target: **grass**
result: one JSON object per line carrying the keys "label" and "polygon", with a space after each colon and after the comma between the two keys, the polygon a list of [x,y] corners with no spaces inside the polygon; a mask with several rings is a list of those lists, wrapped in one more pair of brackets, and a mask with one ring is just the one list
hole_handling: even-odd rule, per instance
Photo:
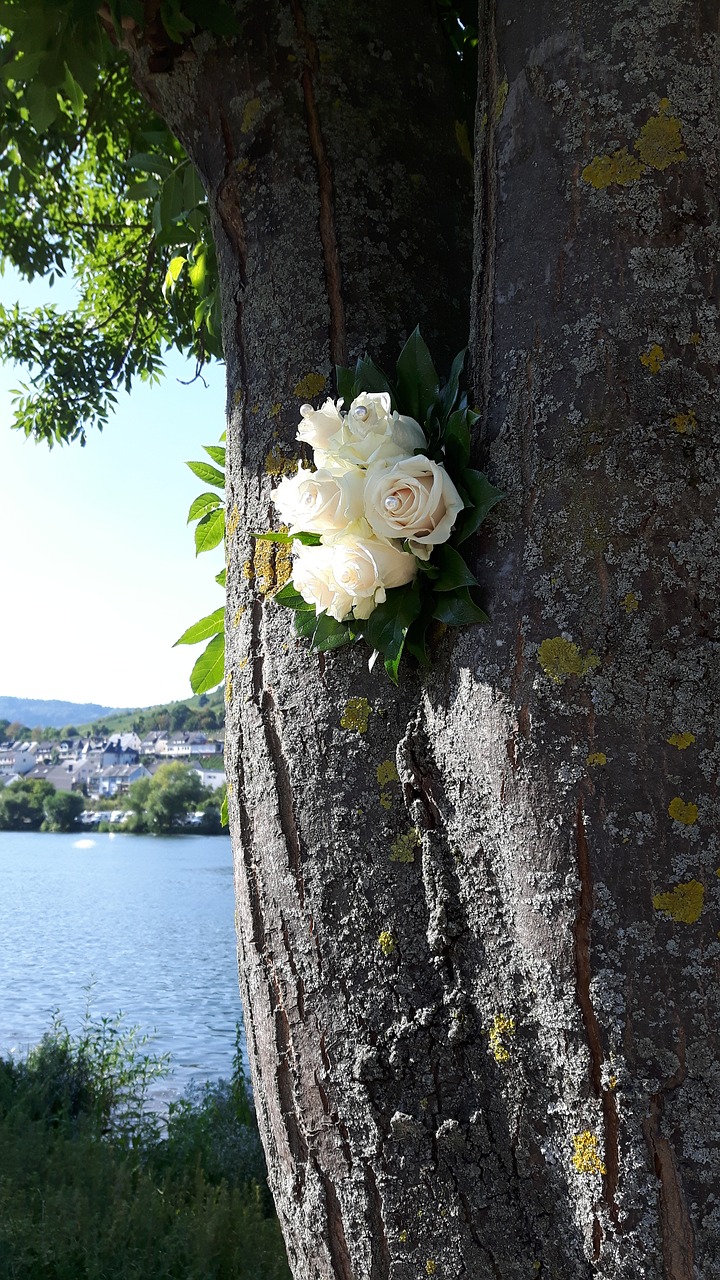
{"label": "grass", "polygon": [[147,1106],[149,1085],[167,1070],[167,1062],[145,1053],[144,1041],[118,1019],[87,1020],[79,1036],[73,1038],[59,1020],[25,1060],[0,1059],[0,1280],[290,1280],[282,1239],[266,1186],[264,1159],[238,1049],[232,1079],[196,1087],[171,1108],[166,1124]]}

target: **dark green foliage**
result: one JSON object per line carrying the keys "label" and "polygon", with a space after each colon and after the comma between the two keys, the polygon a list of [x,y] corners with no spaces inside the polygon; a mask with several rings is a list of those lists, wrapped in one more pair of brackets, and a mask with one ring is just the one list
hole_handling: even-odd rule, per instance
{"label": "dark green foliage", "polygon": [[39,829],[45,817],[44,806],[47,799],[53,795],[55,790],[51,784],[43,780],[31,780],[20,779],[9,784],[0,791],[0,830],[30,831]]}
{"label": "dark green foliage", "polygon": [[143,1053],[143,1043],[117,1019],[87,1020],[79,1037],[73,1039],[59,1021],[24,1063],[0,1059],[0,1280],[261,1280],[290,1280],[282,1240],[268,1197],[263,1160],[253,1113],[238,1054],[232,1081],[199,1087],[172,1108],[164,1134],[158,1116],[147,1110],[147,1083],[165,1070],[165,1062]]}
{"label": "dark green foliage", "polygon": [[80,815],[85,807],[85,798],[81,793],[57,791],[45,799],[43,807],[44,815],[43,830],[58,832],[66,832],[78,830]]}

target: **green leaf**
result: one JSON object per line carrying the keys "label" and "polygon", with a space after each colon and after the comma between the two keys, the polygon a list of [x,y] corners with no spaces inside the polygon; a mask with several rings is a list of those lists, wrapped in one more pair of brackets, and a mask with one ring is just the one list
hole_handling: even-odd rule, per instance
{"label": "green leaf", "polygon": [[450,414],[455,404],[458,395],[459,381],[464,366],[467,350],[466,348],[458,353],[453,363],[448,381],[442,389],[440,396],[443,416],[446,420]]}
{"label": "green leaf", "polygon": [[198,694],[204,693],[213,689],[222,682],[224,675],[225,647],[225,639],[224,634],[217,634],[210,641],[206,648],[197,660],[191,672],[190,682],[193,693]]}
{"label": "green leaf", "polygon": [[195,536],[196,555],[213,549],[223,540],[225,529],[225,509],[221,507],[201,517],[196,527]]}
{"label": "green leaf", "polygon": [[227,569],[224,569],[215,576],[215,580],[222,588],[226,588]]}
{"label": "green leaf", "polygon": [[284,544],[292,543],[294,541],[298,541],[307,546],[317,546],[321,545],[321,536],[317,534],[313,533],[300,532],[295,534],[287,534],[280,531],[267,531],[262,533],[252,533],[251,536],[256,540],[266,541]]}
{"label": "green leaf", "polygon": [[168,157],[157,154],[138,153],[129,158],[127,165],[130,169],[155,175],[160,178],[165,179],[171,175],[175,166]]}
{"label": "green leaf", "polygon": [[432,617],[448,625],[457,626],[479,623],[487,623],[491,620],[484,611],[474,604],[466,587],[452,593],[441,594],[436,600]]}
{"label": "green leaf", "polygon": [[336,379],[338,396],[343,399],[346,409],[355,397],[355,372],[349,368],[340,366],[336,366]]}
{"label": "green leaf", "polygon": [[427,668],[431,666],[431,661],[427,649],[427,632],[432,616],[431,608],[426,605],[420,615],[408,629],[405,640],[405,650],[413,656],[420,665]]}
{"label": "green leaf", "polygon": [[181,644],[196,644],[224,631],[224,607],[221,607],[188,628],[175,643],[174,647]]}
{"label": "green leaf", "polygon": [[163,285],[163,293],[166,297],[169,291],[171,294],[176,285],[184,266],[187,262],[187,258],[181,255],[172,258],[168,267]]}
{"label": "green leaf", "polygon": [[27,107],[33,127],[41,134],[45,133],[57,116],[59,110],[56,90],[36,78],[27,86],[24,97],[24,102]]}
{"label": "green leaf", "polygon": [[493,486],[483,473],[467,469],[460,478],[462,486],[467,492],[471,504],[458,517],[453,535],[455,543],[461,543],[474,533],[492,508],[505,497],[504,493]]}
{"label": "green leaf", "polygon": [[195,498],[190,507],[187,519],[187,524],[195,520],[209,511],[217,508],[222,504],[220,496],[216,493],[210,492],[206,492],[199,495]]}
{"label": "green leaf", "polygon": [[312,607],[308,610],[303,610],[298,608],[294,615],[294,628],[296,635],[302,638],[311,639],[316,628],[317,622],[317,616],[314,608]]}
{"label": "green leaf", "polygon": [[226,461],[226,450],[223,446],[217,445],[211,446],[203,446],[204,450],[211,458],[215,462],[221,467],[225,467]]}
{"label": "green leaf", "polygon": [[439,592],[454,591],[458,588],[477,585],[477,581],[471,572],[462,556],[452,547],[446,543],[437,548],[433,555],[433,561],[440,570],[439,575],[432,585],[432,589]]}
{"label": "green leaf", "polygon": [[220,489],[225,489],[225,477],[223,473],[209,464],[202,461],[189,461],[185,463],[195,475],[205,483],[211,484]]}
{"label": "green leaf", "polygon": [[394,400],[392,388],[386,376],[374,363],[369,357],[365,356],[357,361],[355,373],[355,392],[351,399],[362,392],[377,393],[385,392],[389,393],[394,407]]}
{"label": "green leaf", "polygon": [[305,611],[310,610],[314,611],[314,605],[308,603],[297,591],[291,582],[288,582],[278,591],[273,594],[273,600],[286,607],[296,610]]}
{"label": "green leaf", "polygon": [[324,612],[318,616],[312,637],[311,648],[316,652],[333,650],[349,643],[353,639],[353,635],[347,623],[337,621]]}
{"label": "green leaf", "polygon": [[449,417],[444,431],[445,453],[448,466],[451,471],[464,472],[468,466],[470,455],[471,438],[467,410],[457,410]]}
{"label": "green leaf", "polygon": [[418,579],[414,583],[388,592],[386,601],[378,606],[362,624],[362,632],[368,644],[384,655],[385,668],[392,681],[397,684],[397,674],[408,628],[419,614],[422,607],[422,598]]}
{"label": "green leaf", "polygon": [[84,112],[85,94],[81,86],[75,79],[66,61],[65,63],[65,76],[63,84],[64,90],[76,119],[80,120]]}
{"label": "green leaf", "polygon": [[220,816],[221,826],[229,826],[228,805],[228,798],[226,793],[223,798],[221,805]]}
{"label": "green leaf", "polygon": [[398,359],[397,366],[397,388],[398,400],[401,412],[413,417],[422,425],[425,421],[429,408],[436,398],[439,380],[428,349],[420,334],[419,328],[416,328],[408,339]]}

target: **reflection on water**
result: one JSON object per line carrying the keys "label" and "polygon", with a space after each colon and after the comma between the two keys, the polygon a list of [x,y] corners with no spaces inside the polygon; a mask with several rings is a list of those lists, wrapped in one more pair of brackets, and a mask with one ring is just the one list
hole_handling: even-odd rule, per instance
{"label": "reflection on water", "polygon": [[242,1018],[237,981],[230,841],[224,837],[160,838],[99,833],[91,840],[68,835],[0,833],[0,1052],[22,1052],[42,1036],[56,1008],[72,1031],[79,1027],[87,1001],[87,987],[92,983],[91,1006],[93,1014],[115,1014],[121,1009],[129,1022],[156,1033],[152,1048],[173,1055],[173,1085],[182,1089],[191,1077],[208,1078],[229,1074],[237,1022]]}

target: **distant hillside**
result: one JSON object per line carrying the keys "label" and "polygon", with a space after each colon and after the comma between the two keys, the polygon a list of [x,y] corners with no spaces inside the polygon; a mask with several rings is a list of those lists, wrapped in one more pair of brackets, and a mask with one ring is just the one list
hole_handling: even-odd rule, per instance
{"label": "distant hillside", "polygon": [[[103,730],[112,733],[125,732],[136,728],[139,733],[145,733],[155,729],[212,729],[224,725],[224,689],[220,688],[207,695],[198,695],[182,700],[93,717],[91,721],[74,722],[80,733],[89,733],[100,722]],[[213,711],[215,723],[207,715]]]}
{"label": "distant hillside", "polygon": [[56,700],[26,699],[0,696],[0,719],[17,722],[30,728],[38,726],[60,728],[105,717],[124,713],[122,709],[110,708],[97,704],[81,704]]}

